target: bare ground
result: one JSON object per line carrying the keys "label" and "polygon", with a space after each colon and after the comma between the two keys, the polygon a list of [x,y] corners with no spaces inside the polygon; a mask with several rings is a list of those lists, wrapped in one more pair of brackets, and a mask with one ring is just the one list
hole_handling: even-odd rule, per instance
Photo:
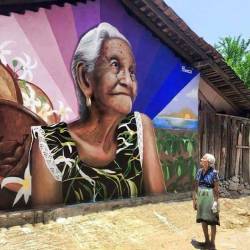
{"label": "bare ground", "polygon": [[[22,227],[18,226],[7,229],[0,229],[0,250],[20,249],[24,250],[29,249],[92,249],[127,249],[158,249],[181,250],[196,249],[191,243],[192,240],[203,241],[201,225],[195,223],[195,212],[192,208],[192,201],[183,201],[179,202],[151,204],[130,208],[124,208],[113,211],[96,213],[64,219],[59,219],[55,222],[51,222],[47,224],[26,225]],[[221,221],[221,225],[218,229],[216,244],[218,250],[250,250],[250,196],[234,199],[220,199],[221,211],[220,217]]]}

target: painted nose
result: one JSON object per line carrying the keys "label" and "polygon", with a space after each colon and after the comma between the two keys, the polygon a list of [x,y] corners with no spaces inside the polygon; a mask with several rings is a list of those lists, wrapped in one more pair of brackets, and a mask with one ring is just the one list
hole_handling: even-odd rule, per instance
{"label": "painted nose", "polygon": [[128,87],[132,86],[132,80],[131,73],[127,70],[122,70],[124,71],[120,71],[118,77],[120,84],[126,87]]}

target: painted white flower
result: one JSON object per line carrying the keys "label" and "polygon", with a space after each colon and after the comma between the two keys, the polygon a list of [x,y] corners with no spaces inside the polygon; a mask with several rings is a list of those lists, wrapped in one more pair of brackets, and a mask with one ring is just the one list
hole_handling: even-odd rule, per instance
{"label": "painted white flower", "polygon": [[117,172],[107,169],[100,169],[100,171],[106,173],[111,174],[115,174]]}
{"label": "painted white flower", "polygon": [[118,139],[121,139],[123,141],[124,147],[120,148],[116,151],[117,154],[122,151],[126,149],[130,146],[133,145],[133,144],[126,141],[125,138],[121,137],[118,137]]}
{"label": "painted white flower", "polygon": [[29,90],[29,93],[27,93],[24,91],[22,91],[23,102],[25,107],[26,107],[35,113],[36,113],[36,108],[39,107],[37,108],[41,107],[41,103],[40,99],[36,97],[36,94],[34,90],[28,85],[26,85]]}
{"label": "painted white flower", "polygon": [[10,44],[15,42],[11,41],[4,41],[4,42],[0,44],[0,62],[1,60],[2,64],[7,65],[7,63],[6,56],[11,54],[11,50],[7,49],[4,49]]}
{"label": "painted white flower", "polygon": [[42,108],[36,113],[41,117],[48,123],[49,121],[49,116],[54,112],[51,107],[48,103],[45,103],[41,105]]}
{"label": "painted white flower", "polygon": [[20,63],[22,67],[21,70],[22,73],[19,75],[19,79],[24,79],[28,81],[32,81],[33,77],[33,75],[32,71],[37,65],[37,61],[33,61],[35,62],[32,64],[30,56],[23,52],[24,58],[18,57],[16,57],[13,59]]}
{"label": "painted white flower", "polygon": [[93,185],[94,188],[96,184],[95,180],[90,177],[84,173],[78,165],[77,163],[76,166],[76,167],[82,177],[92,185]]}
{"label": "painted white flower", "polygon": [[65,165],[66,166],[70,166],[68,167],[72,168],[74,163],[75,163],[75,160],[71,159],[72,158],[67,158],[63,155],[64,156],[60,156],[55,159],[55,164],[58,165],[58,164],[63,162]]}
{"label": "painted white flower", "polygon": [[60,116],[60,121],[67,121],[69,118],[69,113],[72,113],[72,109],[68,107],[65,107],[62,101],[58,101],[59,103],[59,110],[54,110],[54,112]]}
{"label": "painted white flower", "polygon": [[29,164],[25,170],[24,177],[24,179],[17,177],[7,177],[2,180],[1,184],[1,188],[2,188],[8,184],[11,183],[16,183],[21,185],[21,187],[17,193],[14,202],[12,206],[13,206],[19,201],[22,196],[24,196],[25,203],[27,204],[28,201],[30,196],[31,196],[31,177],[30,173]]}
{"label": "painted white flower", "polygon": [[68,142],[61,143],[63,147],[64,146],[68,147],[68,148],[71,154],[72,152],[72,145],[76,145],[74,144],[76,143],[72,142],[66,141]]}
{"label": "painted white flower", "polygon": [[75,163],[75,160],[71,159],[72,158],[67,158],[63,155],[64,156],[60,156],[56,158],[54,162],[56,166],[57,165],[60,163],[64,163],[64,166],[61,174],[63,175],[67,166],[69,166],[70,170],[72,168]]}

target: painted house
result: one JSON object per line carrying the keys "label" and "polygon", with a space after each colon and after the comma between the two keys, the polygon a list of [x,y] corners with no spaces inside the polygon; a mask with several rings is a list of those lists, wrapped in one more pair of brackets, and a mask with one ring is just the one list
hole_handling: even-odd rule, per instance
{"label": "painted house", "polygon": [[12,0],[14,1],[1,1],[0,6],[0,118],[0,183],[0,209],[26,207],[31,206],[31,179],[29,161],[30,127],[36,125],[49,125],[61,122],[71,123],[79,118],[78,107],[71,69],[72,56],[80,39],[86,32],[102,23],[109,23],[120,31],[130,43],[136,63],[136,76],[138,88],[137,96],[133,104],[133,110],[144,113],[150,117],[155,128],[158,151],[167,190],[171,192],[190,190],[197,170],[200,155],[206,152],[215,154],[217,161],[217,167],[223,179],[239,174],[245,182],[250,182],[250,161],[249,156],[250,140],[249,128],[250,92],[214,48],[192,31],[174,11],[161,0],[140,0],[50,1]]}

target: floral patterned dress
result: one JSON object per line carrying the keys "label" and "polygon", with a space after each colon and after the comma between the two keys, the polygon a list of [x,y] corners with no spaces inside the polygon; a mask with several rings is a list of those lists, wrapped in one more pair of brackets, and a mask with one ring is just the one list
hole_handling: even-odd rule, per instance
{"label": "floral patterned dress", "polygon": [[55,179],[62,182],[64,203],[68,204],[84,202],[91,202],[121,198],[135,197],[143,195],[143,181],[142,162],[143,150],[141,115],[137,112],[128,115],[122,120],[117,129],[117,148],[115,160],[104,167],[94,167],[87,164],[80,160],[74,140],[70,136],[66,123],[61,122],[55,125],[47,126],[36,126],[32,127],[32,131],[33,137],[38,139],[39,143],[39,147],[49,170]]}

